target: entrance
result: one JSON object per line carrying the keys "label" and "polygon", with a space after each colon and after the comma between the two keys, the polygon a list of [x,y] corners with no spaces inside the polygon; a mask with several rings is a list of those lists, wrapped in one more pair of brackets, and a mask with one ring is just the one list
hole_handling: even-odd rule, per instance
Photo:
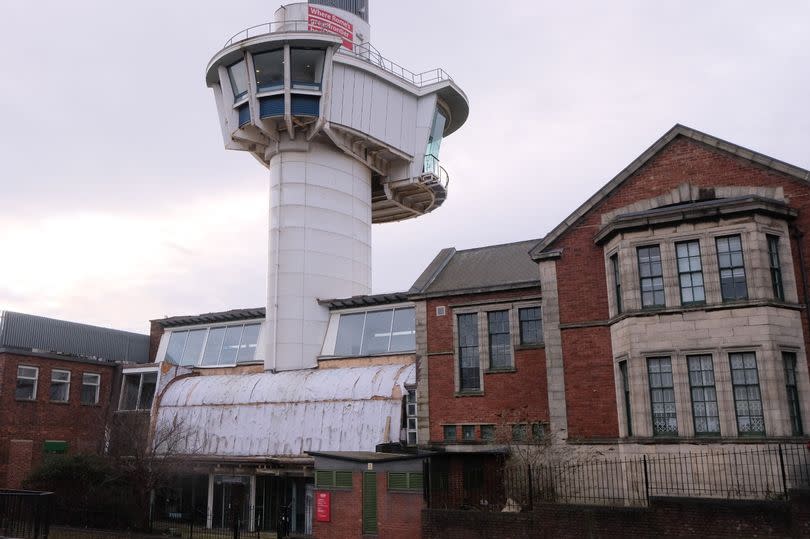
{"label": "entrance", "polygon": [[234,520],[238,518],[238,526],[245,529],[249,529],[249,516],[250,512],[249,489],[250,478],[246,476],[236,476],[214,475],[214,482],[212,527],[217,528],[232,529],[234,525]]}
{"label": "entrance", "polygon": [[284,533],[311,534],[312,515],[314,504],[314,485],[311,478],[270,476],[257,476],[256,493],[256,515],[257,529]]}

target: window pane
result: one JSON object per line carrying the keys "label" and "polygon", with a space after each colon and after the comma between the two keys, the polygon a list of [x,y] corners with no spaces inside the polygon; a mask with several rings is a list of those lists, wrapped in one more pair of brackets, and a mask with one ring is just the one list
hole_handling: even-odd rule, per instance
{"label": "window pane", "polygon": [[391,334],[392,310],[387,310],[383,311],[375,311],[366,313],[366,318],[362,345],[360,355],[373,355],[388,352]]}
{"label": "window pane", "polygon": [[251,362],[254,360],[258,337],[260,330],[260,324],[248,324],[250,325],[245,325],[242,333],[240,346],[237,358],[237,363]]}
{"label": "window pane", "polygon": [[543,334],[541,312],[540,307],[527,308],[519,309],[519,313],[521,344],[540,344],[543,340]]}
{"label": "window pane", "polygon": [[214,366],[218,364],[219,357],[226,329],[225,327],[210,328],[202,359],[200,364],[204,366]]}
{"label": "window pane", "polygon": [[662,268],[660,250],[659,246],[651,246],[647,247],[638,247],[637,252],[640,281],[640,285],[642,293],[642,307],[656,307],[665,306]]}
{"label": "window pane", "polygon": [[481,436],[483,440],[488,441],[495,441],[495,425],[481,425]]}
{"label": "window pane", "polygon": [[794,436],[799,436],[803,435],[803,428],[802,421],[796,376],[796,354],[792,352],[782,352],[782,356],[784,365],[789,414],[789,418],[791,423],[791,431]]}
{"label": "window pane", "polygon": [[411,351],[415,350],[415,308],[404,308],[394,310],[392,333],[390,347],[391,352]]}
{"label": "window pane", "polygon": [[143,373],[142,376],[140,400],[139,398],[138,409],[143,410],[150,410],[155,393],[157,380],[157,373]]}
{"label": "window pane", "polygon": [[256,75],[257,91],[259,92],[282,89],[284,85],[283,49],[253,55],[253,62]]}
{"label": "window pane", "polygon": [[202,350],[203,345],[207,331],[207,329],[202,329],[189,332],[181,362],[180,364],[186,366],[195,366],[198,364]]}
{"label": "window pane", "polygon": [[705,301],[705,294],[703,286],[702,263],[700,256],[699,245],[699,241],[691,241],[676,244],[677,264],[678,269],[681,295],[682,304],[697,303]]}
{"label": "window pane", "polygon": [[137,407],[138,395],[140,384],[140,374],[129,374],[124,376],[124,381],[122,389],[123,393],[120,410],[135,410]]}
{"label": "window pane", "polygon": [[460,390],[476,390],[480,388],[480,364],[478,342],[478,315],[474,313],[458,315],[458,324],[460,383]]}
{"label": "window pane", "polygon": [[291,61],[291,76],[292,88],[305,89],[320,89],[322,77],[325,52],[323,50],[311,49],[290,49]]}
{"label": "window pane", "polygon": [[171,332],[168,346],[165,357],[166,361],[179,365],[182,357],[183,351],[188,333],[187,331],[182,331],[178,332]]}
{"label": "window pane", "polygon": [[33,367],[18,366],[17,373],[17,382],[15,392],[15,399],[32,400],[36,399],[36,387],[38,375],[38,369]]}
{"label": "window pane", "polygon": [[752,352],[729,354],[732,373],[733,391],[737,416],[738,433],[741,435],[750,434],[760,435],[765,433],[756,362],[756,357]]}
{"label": "window pane", "polygon": [[456,425],[445,425],[443,428],[443,435],[445,441],[456,441]]}
{"label": "window pane", "polygon": [[356,313],[352,314],[344,314],[340,315],[338,330],[335,349],[335,355],[340,356],[355,356],[360,355],[362,334],[365,317],[365,313]]}
{"label": "window pane", "polygon": [[235,364],[239,346],[243,326],[228,326],[226,330],[219,362],[219,365],[231,365]]}
{"label": "window pane", "polygon": [[435,112],[426,150],[424,172],[434,173],[438,173],[440,148],[443,138],[443,133],[447,122],[447,118],[441,109],[437,108]]}
{"label": "window pane", "polygon": [[691,356],[687,357],[695,429],[696,434],[719,434],[719,419],[717,409],[716,393],[714,385],[713,367],[710,355],[703,356]]}
{"label": "window pane", "polygon": [[70,372],[66,371],[59,371],[55,370],[51,372],[50,399],[51,401],[60,402],[67,402],[69,399],[69,390],[70,386],[69,382],[70,376]]}
{"label": "window pane", "polygon": [[84,373],[82,376],[82,381],[81,400],[82,404],[95,404],[98,402],[98,398],[100,385],[100,374]]}
{"label": "window pane", "polygon": [[248,75],[245,61],[241,60],[228,68],[228,72],[235,100],[239,100],[247,94],[248,86]]}
{"label": "window pane", "polygon": [[740,236],[731,236],[716,239],[722,299],[726,301],[743,299],[747,299],[747,290]]}
{"label": "window pane", "polygon": [[490,368],[496,369],[501,368],[508,368],[512,366],[511,359],[511,341],[509,329],[509,311],[496,311],[487,313],[488,322],[489,340]]}
{"label": "window pane", "polygon": [[677,421],[672,376],[671,361],[669,357],[648,358],[648,371],[652,408],[653,434],[677,434]]}
{"label": "window pane", "polygon": [[477,428],[473,425],[462,425],[462,440],[467,441],[471,441],[476,439],[476,434],[475,429]]}

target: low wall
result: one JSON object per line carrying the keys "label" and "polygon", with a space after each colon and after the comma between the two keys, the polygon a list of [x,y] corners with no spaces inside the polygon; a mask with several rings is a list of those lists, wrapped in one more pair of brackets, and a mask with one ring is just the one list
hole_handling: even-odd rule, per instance
{"label": "low wall", "polygon": [[810,491],[791,491],[790,501],[748,501],[653,498],[647,508],[614,508],[546,503],[536,505],[533,511],[522,513],[492,513],[473,511],[424,509],[422,519],[423,539],[482,539],[494,537],[501,539],[608,537],[810,537]]}

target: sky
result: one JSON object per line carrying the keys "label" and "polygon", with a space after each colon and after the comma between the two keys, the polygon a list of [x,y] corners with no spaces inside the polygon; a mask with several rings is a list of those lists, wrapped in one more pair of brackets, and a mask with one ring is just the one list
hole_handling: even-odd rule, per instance
{"label": "sky", "polygon": [[[266,288],[268,171],[248,154],[224,149],[212,92],[204,84],[205,65],[230,36],[244,28],[272,20],[278,1],[142,0],[134,3],[91,0],[3,0],[0,4],[0,308],[147,333],[150,319],[264,305]],[[471,99],[468,123],[443,142],[441,160],[451,177],[449,197],[441,208],[422,218],[373,227],[373,292],[406,291],[441,248],[453,246],[459,249],[542,237],[677,122],[802,167],[810,167],[810,2],[696,1],[581,1],[370,0],[371,42],[388,58],[416,72],[442,66]]]}

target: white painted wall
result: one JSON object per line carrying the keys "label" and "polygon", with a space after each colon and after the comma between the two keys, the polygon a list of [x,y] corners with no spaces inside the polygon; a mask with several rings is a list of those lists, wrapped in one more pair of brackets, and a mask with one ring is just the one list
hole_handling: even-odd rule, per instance
{"label": "white painted wall", "polygon": [[268,370],[283,371],[315,367],[329,321],[329,310],[318,304],[318,299],[331,299],[371,293],[371,171],[364,165],[333,147],[317,143],[287,143],[280,144],[280,151],[270,162],[270,223],[267,326],[265,366]]}

